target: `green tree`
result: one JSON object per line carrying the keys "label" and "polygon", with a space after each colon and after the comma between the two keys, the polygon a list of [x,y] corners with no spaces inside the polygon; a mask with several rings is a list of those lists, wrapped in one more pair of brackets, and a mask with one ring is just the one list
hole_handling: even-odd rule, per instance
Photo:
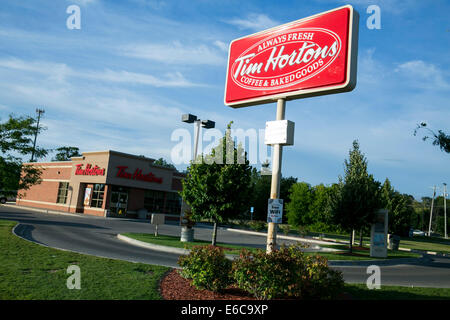
{"label": "green tree", "polygon": [[313,200],[310,207],[310,213],[313,218],[314,222],[312,226],[314,230],[319,231],[326,231],[324,232],[336,231],[336,228],[333,223],[331,215],[328,209],[328,201],[330,193],[333,189],[333,186],[327,186],[320,184],[312,188]]}
{"label": "green tree", "polygon": [[251,186],[251,168],[246,154],[241,145],[237,147],[231,137],[231,121],[225,135],[217,147],[212,150],[211,154],[205,156],[201,154],[198,159],[190,164],[187,170],[187,175],[183,182],[183,189],[180,193],[183,198],[191,208],[193,221],[198,221],[202,219],[208,219],[214,223],[212,239],[212,245],[216,245],[217,229],[217,225],[248,211],[248,206],[250,198]]}
{"label": "green tree", "polygon": [[52,160],[53,161],[70,161],[72,157],[77,157],[81,156],[80,152],[78,147],[64,146],[56,149],[57,152]]}
{"label": "green tree", "polygon": [[168,168],[177,170],[176,169],[176,167],[172,164],[168,162],[163,158],[162,157],[158,159],[153,162],[153,164],[162,166]]}
{"label": "green tree", "polygon": [[291,191],[289,197],[290,202],[286,206],[287,215],[288,223],[293,226],[302,226],[309,225],[315,222],[315,217],[311,213],[311,206],[313,202],[313,191],[311,187],[308,183],[304,182],[299,182],[294,184],[293,184],[290,190]]}
{"label": "green tree", "polygon": [[414,199],[410,196],[406,194],[402,194],[395,190],[392,186],[389,180],[387,177],[382,187],[381,194],[383,207],[388,210],[388,232],[394,234],[402,236],[406,236],[409,234],[409,230],[412,224],[412,220],[414,213],[413,203]]}
{"label": "green tree", "polygon": [[382,207],[380,191],[380,183],[375,180],[372,175],[368,174],[366,157],[360,152],[359,143],[355,140],[353,143],[353,148],[349,153],[349,160],[345,160],[344,164],[345,168],[345,174],[344,178],[340,177],[338,187],[330,196],[330,213],[332,214],[333,220],[337,224],[344,230],[350,233],[349,250],[352,253],[352,230],[360,230],[367,227],[374,222],[376,211]]}
{"label": "green tree", "polygon": [[437,133],[427,127],[427,123],[423,122],[419,124],[418,124],[414,132],[414,136],[416,136],[418,131],[421,129],[427,130],[430,135],[431,133],[431,137],[429,135],[425,135],[421,140],[425,141],[431,138],[432,139],[432,144],[439,147],[441,150],[447,153],[450,153],[450,135],[448,135],[441,130],[437,130],[439,131]]}
{"label": "green tree", "polygon": [[0,190],[13,191],[22,189],[23,190],[29,189],[32,185],[40,183],[41,169],[30,165],[23,165],[22,156],[31,155],[34,149],[35,158],[41,158],[47,155],[48,151],[37,146],[33,149],[33,139],[37,130],[38,134],[43,129],[42,127],[36,128],[35,124],[36,120],[30,117],[17,117],[10,115],[7,121],[0,123]]}
{"label": "green tree", "polygon": [[[254,208],[254,212],[253,216],[255,220],[267,220],[267,210],[268,200],[270,197],[271,182],[272,178],[270,175],[261,175],[254,167],[252,174],[252,187],[253,185],[252,198],[251,203]],[[286,178],[282,177],[280,183],[280,199],[284,199],[284,209],[286,213],[286,207],[289,202],[289,191],[292,185],[297,182],[297,178],[291,177]],[[286,214],[283,214],[283,219],[286,219]]]}

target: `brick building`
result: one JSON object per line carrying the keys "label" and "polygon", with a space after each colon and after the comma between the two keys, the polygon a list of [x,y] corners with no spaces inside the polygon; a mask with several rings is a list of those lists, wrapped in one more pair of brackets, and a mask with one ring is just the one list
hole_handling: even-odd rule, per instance
{"label": "brick building", "polygon": [[101,216],[115,216],[119,217],[132,216],[148,217],[147,213],[162,213],[179,215],[181,208],[181,199],[178,193],[182,187],[183,174],[174,169],[168,168],[153,164],[155,160],[141,156],[137,156],[109,150],[109,151],[88,152],[82,153],[82,157],[72,157],[71,161],[53,162],[29,163],[25,165],[33,165],[42,168],[41,183],[33,186],[28,190],[20,190],[19,192],[22,196],[17,198],[16,202],[18,205]]}

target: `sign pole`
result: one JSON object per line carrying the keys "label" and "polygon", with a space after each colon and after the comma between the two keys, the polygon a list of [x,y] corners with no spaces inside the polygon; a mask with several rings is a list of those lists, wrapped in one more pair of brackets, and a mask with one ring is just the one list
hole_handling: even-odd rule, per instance
{"label": "sign pole", "polygon": [[[278,199],[280,196],[281,165],[282,161],[282,144],[273,144],[273,156],[272,175],[271,188],[270,199]],[[267,243],[266,252],[270,253],[276,249],[276,242],[277,228],[276,223],[272,222],[268,222],[268,226]],[[277,107],[276,120],[285,120],[285,107],[286,103],[284,98],[277,99]]]}

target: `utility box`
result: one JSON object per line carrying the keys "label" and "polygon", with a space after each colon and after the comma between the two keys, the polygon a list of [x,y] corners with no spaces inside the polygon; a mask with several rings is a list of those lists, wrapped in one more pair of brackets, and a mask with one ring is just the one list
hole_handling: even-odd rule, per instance
{"label": "utility box", "polygon": [[270,121],[266,122],[264,143],[267,145],[272,145],[276,144],[285,145],[294,145],[294,133],[295,123],[291,121],[287,120],[276,120],[274,121]]}
{"label": "utility box", "polygon": [[376,212],[376,222],[372,225],[371,232],[370,257],[374,257],[385,258],[387,257],[387,244],[388,222],[388,210],[383,209]]}

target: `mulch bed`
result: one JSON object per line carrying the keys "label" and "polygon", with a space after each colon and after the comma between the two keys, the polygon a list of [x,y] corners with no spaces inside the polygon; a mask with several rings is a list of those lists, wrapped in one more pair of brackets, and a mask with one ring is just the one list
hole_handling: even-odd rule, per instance
{"label": "mulch bed", "polygon": [[160,288],[161,296],[166,300],[254,300],[256,299],[246,292],[237,288],[231,287],[224,290],[220,293],[207,290],[200,290],[191,285],[191,281],[180,276],[176,269],[172,269],[162,280],[160,284]]}
{"label": "mulch bed", "polygon": [[[176,269],[171,269],[160,282],[160,292],[163,299],[168,300],[256,300],[256,298],[252,296],[247,292],[232,286],[219,293],[206,290],[200,290],[191,285],[191,281],[180,276]],[[338,300],[350,300],[354,298],[346,293],[342,293],[338,298]]]}

